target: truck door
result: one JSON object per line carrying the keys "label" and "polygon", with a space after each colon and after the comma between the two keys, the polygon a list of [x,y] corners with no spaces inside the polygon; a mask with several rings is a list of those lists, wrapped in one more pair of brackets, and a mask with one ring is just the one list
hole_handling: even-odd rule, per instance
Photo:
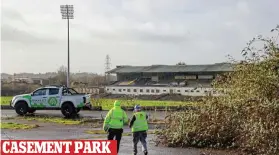
{"label": "truck door", "polygon": [[48,93],[47,102],[46,106],[49,107],[59,107],[60,103],[60,101],[59,88],[49,88],[48,91],[49,89]]}
{"label": "truck door", "polygon": [[39,89],[33,92],[31,96],[31,107],[38,108],[44,108],[47,102],[47,89],[43,88],[41,89]]}

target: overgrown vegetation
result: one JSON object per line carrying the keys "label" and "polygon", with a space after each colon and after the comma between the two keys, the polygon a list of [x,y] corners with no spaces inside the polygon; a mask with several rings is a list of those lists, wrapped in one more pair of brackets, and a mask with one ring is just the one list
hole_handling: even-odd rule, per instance
{"label": "overgrown vegetation", "polygon": [[13,83],[15,84],[9,83],[5,83],[1,82],[1,95],[6,96],[18,94],[22,94],[29,93],[38,88],[41,87],[40,85],[36,84],[18,83]]}
{"label": "overgrown vegetation", "polygon": [[40,126],[37,125],[22,124],[17,123],[9,122],[1,122],[0,127],[1,125],[1,129],[30,129],[35,128]]}
{"label": "overgrown vegetation", "polygon": [[58,117],[42,116],[35,116],[29,115],[31,116],[15,117],[4,117],[0,119],[3,120],[15,120],[22,121],[20,120],[32,121],[45,122],[50,123],[54,123],[66,125],[80,125],[88,122],[92,122],[95,123],[96,121],[84,119],[85,118],[81,119],[69,119]]}
{"label": "overgrown vegetation", "polygon": [[199,110],[195,111],[176,112],[170,115],[166,121],[165,127],[162,131],[158,133],[158,137],[157,142],[172,147],[179,146],[188,147],[186,146],[221,148],[236,148],[246,154],[253,154],[274,155],[279,154],[279,65],[279,48],[278,46],[279,26],[271,31],[276,32],[276,36],[271,38],[265,38],[261,36],[254,38],[242,52],[245,61],[238,62],[233,60],[233,64],[234,72],[224,74],[219,76],[214,82],[214,88],[221,91],[224,91],[224,95],[219,97],[205,97],[203,104]]}
{"label": "overgrown vegetation", "polygon": [[[123,106],[129,107],[133,107],[137,104],[140,104],[141,106],[148,107],[154,107],[155,110],[156,108],[156,107],[160,106],[164,107],[165,106],[197,106],[197,104],[196,102],[192,102],[186,101],[185,102],[181,101],[163,101],[149,100],[145,100],[129,99],[131,100],[120,99],[122,107]],[[112,108],[114,103],[115,99],[93,99],[92,102],[93,106],[102,106],[102,109],[107,110]]]}
{"label": "overgrown vegetation", "polygon": [[[197,106],[198,104],[197,102],[183,101],[163,101],[145,100],[135,100],[137,99],[128,100],[122,99],[121,102],[122,102],[122,106],[132,107],[136,105],[137,104],[139,104],[143,106],[151,107],[155,107],[162,106],[162,107],[167,106]],[[115,99],[92,99],[91,102],[93,106],[101,106],[103,110],[107,110],[112,108],[114,103]],[[3,96],[1,97],[0,98],[0,104],[3,105],[9,105],[12,98],[11,96],[7,97],[8,96]]]}
{"label": "overgrown vegetation", "polygon": [[57,117],[42,117],[38,116],[34,117],[27,116],[25,117],[20,117],[23,119],[30,121],[37,121],[44,122],[55,123],[67,125],[76,125],[84,123],[82,122],[84,121],[79,119],[79,120],[68,119]]}

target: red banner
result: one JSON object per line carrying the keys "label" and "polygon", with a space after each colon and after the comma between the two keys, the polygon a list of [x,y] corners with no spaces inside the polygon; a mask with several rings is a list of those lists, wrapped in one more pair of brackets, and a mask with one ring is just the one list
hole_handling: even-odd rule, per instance
{"label": "red banner", "polygon": [[1,140],[1,155],[11,154],[15,155],[30,154],[36,155],[37,154],[47,154],[51,155],[60,154],[77,154],[81,155],[83,154],[110,155],[117,155],[117,141],[113,140]]}

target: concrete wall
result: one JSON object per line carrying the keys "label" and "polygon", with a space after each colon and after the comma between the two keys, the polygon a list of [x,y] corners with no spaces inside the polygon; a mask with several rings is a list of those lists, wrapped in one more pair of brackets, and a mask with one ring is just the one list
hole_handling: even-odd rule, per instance
{"label": "concrete wall", "polygon": [[106,93],[117,94],[136,95],[158,95],[167,93],[172,94],[179,94],[187,96],[205,96],[211,93],[213,96],[217,96],[221,94],[215,91],[211,88],[196,88],[196,89],[192,87],[138,87],[112,86],[108,86],[104,88]]}

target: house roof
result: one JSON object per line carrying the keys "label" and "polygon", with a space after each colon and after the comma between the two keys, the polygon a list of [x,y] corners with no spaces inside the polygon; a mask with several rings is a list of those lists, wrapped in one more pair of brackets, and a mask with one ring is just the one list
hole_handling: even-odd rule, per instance
{"label": "house roof", "polygon": [[228,63],[215,63],[215,64],[195,65],[162,65],[142,66],[117,66],[116,68],[109,71],[106,73],[154,73],[173,72],[225,72],[232,71],[232,65]]}

